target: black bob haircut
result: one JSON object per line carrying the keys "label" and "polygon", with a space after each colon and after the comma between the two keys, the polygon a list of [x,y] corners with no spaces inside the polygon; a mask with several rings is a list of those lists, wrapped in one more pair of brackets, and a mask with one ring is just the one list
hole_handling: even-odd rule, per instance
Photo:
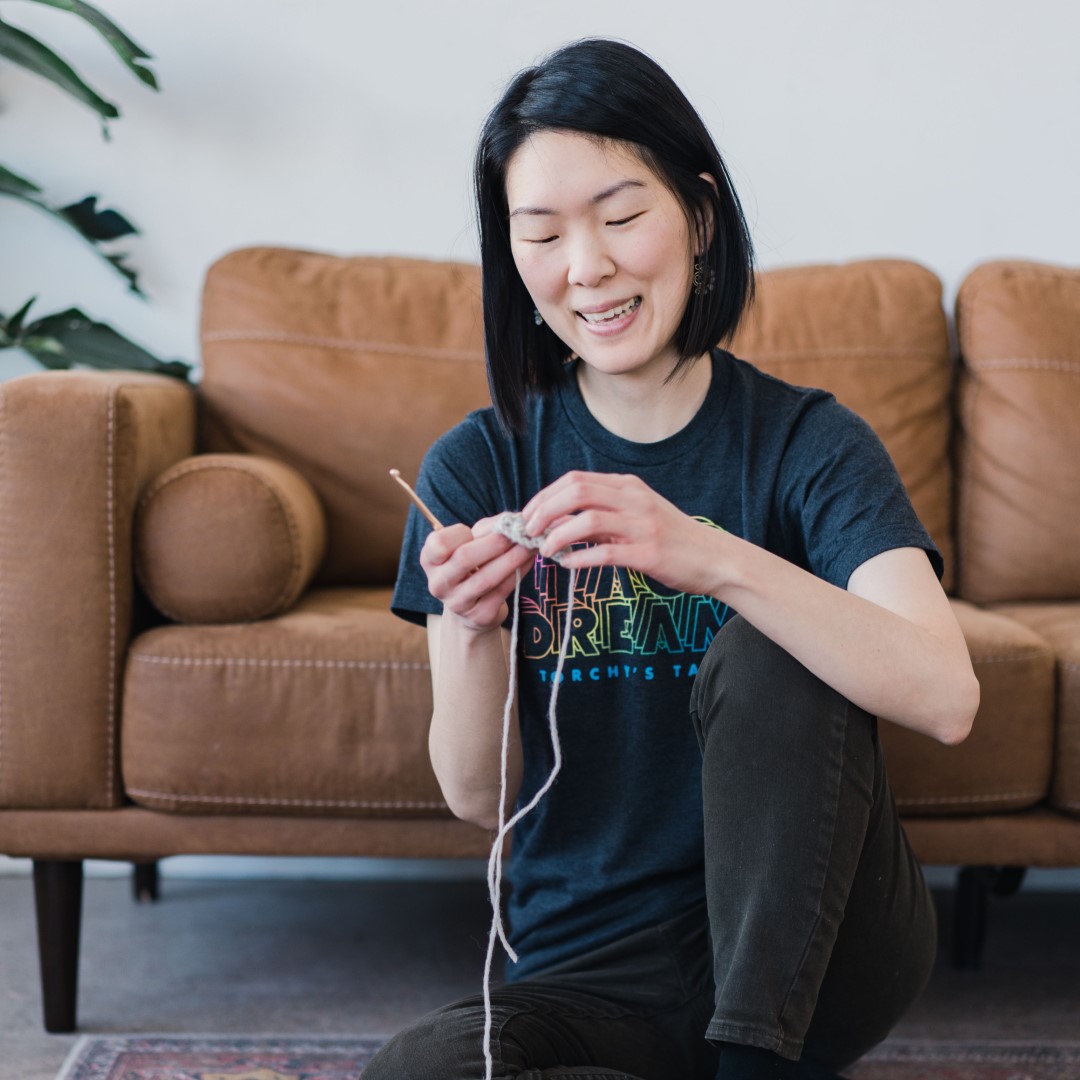
{"label": "black bob haircut", "polygon": [[[745,217],[724,163],[701,118],[671,78],[656,62],[627,43],[593,38],[570,43],[514,77],[483,125],[473,166],[481,249],[483,322],[489,387],[500,423],[507,432],[523,430],[525,400],[530,389],[546,395],[559,381],[567,349],[547,325],[535,325],[532,302],[516,268],[511,249],[505,181],[508,165],[515,151],[534,133],[559,130],[627,144],[678,199],[702,251],[709,212],[713,223],[711,242],[704,247],[705,279],[713,281],[713,289],[690,297],[674,338],[680,354],[673,375],[689,362],[732,336],[754,295],[753,247]],[[714,176],[716,187],[700,177],[701,172]]]}

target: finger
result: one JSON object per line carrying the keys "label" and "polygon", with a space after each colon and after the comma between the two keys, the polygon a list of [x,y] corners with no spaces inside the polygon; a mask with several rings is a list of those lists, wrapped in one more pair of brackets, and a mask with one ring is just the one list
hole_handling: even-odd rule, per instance
{"label": "finger", "polygon": [[540,504],[553,496],[557,496],[570,486],[576,483],[597,479],[601,480],[612,474],[596,473],[581,470],[571,470],[536,493],[525,505],[521,511],[523,518],[527,518],[535,512]]}
{"label": "finger", "polygon": [[456,548],[450,560],[454,570],[464,573],[475,572],[497,557],[516,546],[512,541],[498,533],[490,533],[483,536],[474,538]]}
{"label": "finger", "polygon": [[[474,604],[490,592],[498,589],[501,582],[508,577],[512,578],[516,570],[525,568],[534,559],[534,553],[501,537],[497,537],[505,546],[501,552],[477,565],[473,562],[471,553],[481,542],[464,546],[458,551],[437,580],[433,578],[432,592],[437,585],[446,595],[440,598],[467,605]],[[499,599],[506,598],[504,592]]]}
{"label": "finger", "polygon": [[575,549],[561,557],[561,565],[566,569],[579,569],[613,565],[626,567],[632,569],[641,569],[637,566],[634,548],[624,545],[604,543]]}
{"label": "finger", "polygon": [[422,566],[426,569],[445,563],[459,547],[473,539],[472,531],[466,526],[461,524],[455,524],[430,533],[421,549],[420,560]]}
{"label": "finger", "polygon": [[515,587],[518,573],[524,578],[531,567],[522,567],[518,561],[508,565],[505,558],[494,562],[477,574],[467,578],[443,599],[444,606],[465,618],[480,620],[492,615],[501,607]]}
{"label": "finger", "polygon": [[590,509],[565,519],[550,530],[540,546],[541,554],[547,557],[574,544],[587,543],[625,543],[631,540],[631,532],[624,515],[595,509]]}
{"label": "finger", "polygon": [[588,509],[598,509],[612,511],[624,508],[625,496],[621,486],[614,477],[595,474],[586,479],[578,479],[562,485],[559,489],[537,497],[538,501],[531,507],[525,518],[526,529],[532,536],[538,536],[560,517],[577,514]]}

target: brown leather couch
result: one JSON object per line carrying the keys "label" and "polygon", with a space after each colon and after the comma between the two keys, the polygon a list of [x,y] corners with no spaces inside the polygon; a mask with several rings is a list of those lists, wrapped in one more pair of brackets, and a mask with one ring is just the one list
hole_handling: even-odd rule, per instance
{"label": "brown leather couch", "polygon": [[[0,852],[34,859],[48,1030],[74,1028],[82,859],[150,861],[181,853],[482,857],[490,834],[450,817],[428,762],[426,740],[431,697],[424,633],[387,611],[407,502],[386,474],[392,466],[412,478],[430,441],[487,399],[476,267],[390,258],[354,259],[265,247],[230,253],[208,272],[202,312],[203,378],[197,390],[167,378],[123,372],[52,372],[20,377],[0,387]],[[790,382],[827,387],[873,424],[895,459],[919,513],[947,557],[947,581],[982,684],[982,704],[971,737],[953,749],[893,725],[882,724],[891,777],[911,841],[924,863],[964,866],[966,963],[976,964],[986,890],[1015,888],[1023,867],[1080,866],[1080,270],[1013,261],[981,265],[963,282],[957,305],[958,361],[934,273],[909,261],[883,260],[772,270],[761,275],[758,301],[730,349]]]}

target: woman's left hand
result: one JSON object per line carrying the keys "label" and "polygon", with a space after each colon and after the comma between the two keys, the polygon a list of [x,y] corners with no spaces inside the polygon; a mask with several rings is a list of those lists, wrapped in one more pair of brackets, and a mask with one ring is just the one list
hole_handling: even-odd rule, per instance
{"label": "woman's left hand", "polygon": [[592,546],[563,555],[562,565],[574,568],[615,565],[638,570],[670,588],[692,594],[715,595],[722,577],[722,546],[726,534],[688,516],[635,475],[571,471],[535,495],[522,510],[527,532],[535,537],[552,528],[540,551],[546,556],[584,541]]}

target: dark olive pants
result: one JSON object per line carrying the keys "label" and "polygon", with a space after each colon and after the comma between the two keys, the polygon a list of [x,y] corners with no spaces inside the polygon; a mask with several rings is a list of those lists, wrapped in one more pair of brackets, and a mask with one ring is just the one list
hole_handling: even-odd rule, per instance
{"label": "dark olive pants", "polygon": [[[504,1080],[605,1077],[626,1080],[713,1080],[720,1041],[763,1047],[800,1063],[798,1077],[813,1080],[848,1066],[886,1036],[923,989],[933,967],[937,936],[933,902],[899,821],[878,738],[877,720],[832,690],[739,616],[718,633],[702,663],[691,697],[691,717],[703,754],[706,903],[519,982],[492,988],[494,1077]],[[477,994],[427,1015],[392,1038],[364,1071],[364,1080],[477,1080],[484,1076],[482,995]]]}

